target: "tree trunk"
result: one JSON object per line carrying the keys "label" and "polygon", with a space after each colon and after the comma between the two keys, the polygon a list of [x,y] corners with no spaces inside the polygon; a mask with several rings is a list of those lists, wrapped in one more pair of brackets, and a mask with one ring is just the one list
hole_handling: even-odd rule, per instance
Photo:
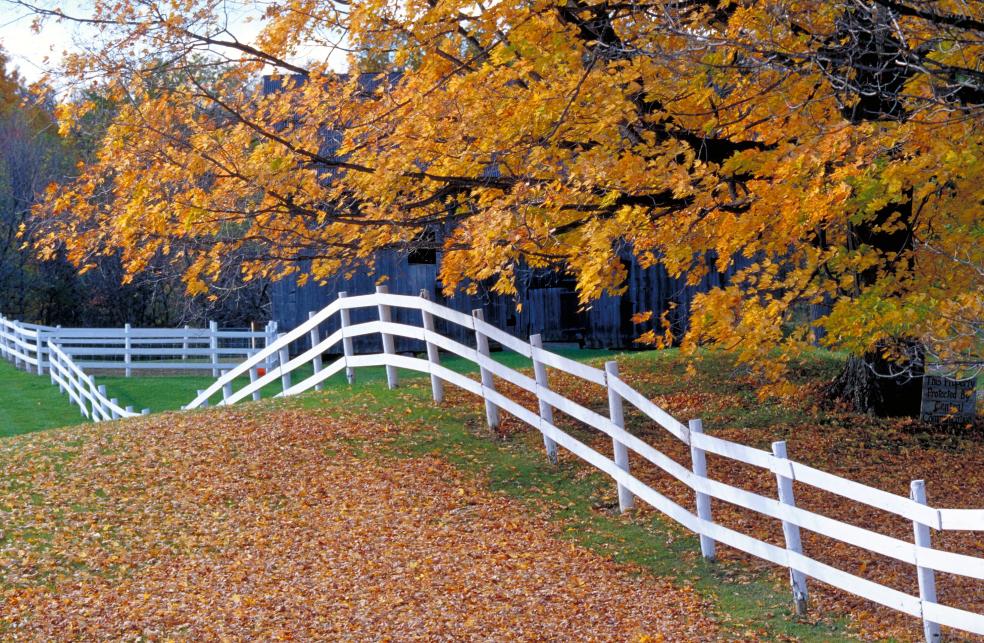
{"label": "tree trunk", "polygon": [[918,417],[920,411],[921,393],[924,370],[921,345],[908,339],[905,343],[913,358],[903,364],[883,358],[882,350],[877,349],[862,356],[851,356],[831,388],[831,397],[846,401],[858,412],[871,414],[880,417],[894,417],[899,416]]}

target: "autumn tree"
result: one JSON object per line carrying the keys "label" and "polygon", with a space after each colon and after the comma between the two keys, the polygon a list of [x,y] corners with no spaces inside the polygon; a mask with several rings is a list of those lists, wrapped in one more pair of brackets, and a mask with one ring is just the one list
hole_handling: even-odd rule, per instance
{"label": "autumn tree", "polygon": [[[121,249],[127,271],[139,271],[156,255],[184,262],[189,293],[206,292],[237,250],[244,278],[284,276],[310,260],[309,278],[320,279],[371,261],[374,251],[393,244],[411,244],[434,225],[444,229],[441,279],[449,290],[488,280],[501,293],[513,293],[517,266],[552,267],[575,276],[582,304],[621,288],[626,273],[618,254],[627,247],[643,265],[659,262],[692,278],[741,257],[750,260],[733,284],[698,298],[684,344],[726,346],[779,382],[786,361],[809,346],[818,328],[824,345],[853,354],[841,390],[860,407],[882,413],[905,411],[895,393],[928,365],[964,376],[982,367],[984,147],[983,3],[973,0],[701,1],[502,0],[495,3],[449,0],[263,3],[263,30],[253,43],[235,39],[223,1],[201,0],[178,4],[150,1],[104,5],[83,16],[34,6],[41,20],[76,20],[92,26],[101,47],[68,57],[63,73],[81,83],[98,75],[124,104],[78,182],[51,190],[41,212],[52,226],[43,248],[60,238],[79,267],[107,249]],[[342,42],[367,59],[385,59],[407,71],[367,96],[357,81],[334,74],[326,60],[298,62],[298,48],[337,49]],[[162,93],[147,83],[153,69],[150,52],[185,77]],[[217,82],[203,83],[191,71],[195,54],[225,64]],[[299,78],[266,96],[254,89],[265,72]],[[83,116],[85,109],[64,109],[65,127]],[[811,324],[800,320],[811,304],[824,311]],[[324,146],[329,132],[342,144]]]}

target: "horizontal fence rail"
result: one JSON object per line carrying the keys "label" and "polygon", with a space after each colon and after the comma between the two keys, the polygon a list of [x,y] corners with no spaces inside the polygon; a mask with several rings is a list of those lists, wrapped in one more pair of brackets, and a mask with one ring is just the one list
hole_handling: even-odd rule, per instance
{"label": "horizontal fence rail", "polygon": [[[96,422],[139,416],[130,408],[121,408],[115,399],[108,398],[104,387],[96,385],[94,377],[85,373],[56,343],[49,341],[48,346],[50,357],[50,368],[49,372],[52,383],[69,396],[70,400],[80,408],[82,415]],[[143,415],[150,411],[144,410]]]}
{"label": "horizontal fence rail", "polygon": [[[787,458],[784,441],[773,444],[772,453],[705,434],[699,419],[684,425],[621,379],[615,361],[602,370],[545,350],[536,335],[528,343],[484,322],[479,311],[470,316],[434,303],[427,298],[391,294],[383,287],[374,294],[340,298],[229,370],[183,408],[192,409],[208,405],[214,396],[218,405],[229,405],[244,399],[258,399],[263,388],[280,380],[280,398],[320,387],[329,377],[344,371],[352,383],[357,367],[386,367],[389,387],[398,386],[398,368],[430,374],[434,400],[443,400],[443,384],[453,384],[484,399],[489,426],[497,424],[502,410],[542,432],[548,457],[555,461],[557,447],[563,448],[610,476],[618,487],[620,507],[625,510],[638,498],[700,536],[703,555],[714,558],[714,543],[722,543],[789,569],[796,609],[806,609],[808,579],[814,579],[923,620],[927,641],[938,641],[940,624],[984,636],[984,615],[941,604],[936,600],[935,571],[984,580],[984,559],[932,548],[930,530],[984,530],[984,510],[935,508],[927,504],[922,481],[913,481],[911,497],[904,497],[833,475]],[[801,550],[800,528],[912,565],[920,595],[911,595],[815,560]],[[903,540],[795,506],[794,483],[812,486],[912,521],[915,539]],[[782,548],[713,522],[711,500],[727,502],[781,522],[786,545]],[[777,480],[777,498],[768,497],[716,480],[707,474],[705,459],[708,453],[772,472]],[[690,447],[693,462],[686,467],[624,429],[624,406],[629,405]],[[608,390],[609,415],[603,415],[563,396],[548,386],[549,369],[563,372]],[[629,471],[629,451],[694,491],[696,513],[682,506],[647,485]],[[556,426],[554,413],[561,413],[611,438],[612,454],[604,454]],[[533,361],[533,379],[489,357],[490,340]],[[434,330],[435,317],[475,332],[475,348],[445,337]],[[440,351],[460,356],[480,367],[480,381],[440,365]],[[533,412],[496,389],[496,377],[536,396],[539,410]],[[351,349],[353,337],[381,334],[383,353],[355,355]],[[417,340],[424,344],[426,359],[396,353],[387,337]],[[392,307],[420,311],[421,326],[390,322]],[[377,308],[379,320],[350,324],[348,311],[358,308]],[[338,314],[341,321],[338,330],[321,339],[320,326]],[[294,384],[290,374],[311,363],[313,374]],[[239,377],[248,374],[250,383],[234,389]],[[259,376],[257,368],[272,362],[277,364]],[[322,361],[330,353],[342,355],[330,363]]]}
{"label": "horizontal fence rail", "polygon": [[42,374],[50,367],[48,341],[54,342],[83,370],[100,369],[123,370],[128,377],[136,370],[208,371],[216,378],[225,370],[233,367],[277,338],[276,323],[271,321],[263,330],[221,329],[212,321],[207,328],[134,328],[129,325],[116,328],[65,328],[23,323],[0,317],[0,354],[19,367]]}
{"label": "horizontal fence rail", "polygon": [[134,370],[205,371],[216,377],[274,341],[277,336],[275,322],[270,322],[263,330],[221,329],[212,321],[207,328],[134,328],[129,325],[119,328],[61,328],[21,322],[0,315],[0,357],[27,371],[41,375],[48,372],[53,383],[81,409],[83,416],[94,421],[131,417],[136,414],[121,407],[105,395],[104,387],[97,387],[87,369],[122,370],[128,378]]}

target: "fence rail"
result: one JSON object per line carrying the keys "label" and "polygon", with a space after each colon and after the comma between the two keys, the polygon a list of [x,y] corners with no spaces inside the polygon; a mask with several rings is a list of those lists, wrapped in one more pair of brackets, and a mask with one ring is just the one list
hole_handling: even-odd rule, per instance
{"label": "fence rail", "polygon": [[[132,417],[139,415],[130,408],[122,408],[115,399],[108,398],[104,387],[96,385],[94,377],[87,374],[54,342],[49,341],[47,346],[50,357],[50,367],[49,372],[52,383],[58,386],[61,392],[67,393],[71,401],[80,408],[82,415],[96,422]],[[146,408],[142,414],[150,413]]]}
{"label": "fence rail", "polygon": [[[809,577],[923,620],[926,640],[938,641],[940,624],[984,636],[984,615],[937,603],[935,588],[935,571],[984,580],[984,559],[931,547],[931,530],[984,530],[984,510],[936,508],[927,504],[923,481],[914,481],[908,498],[827,473],[787,458],[785,442],[774,443],[772,453],[705,434],[699,420],[684,425],[621,379],[614,361],[601,370],[545,350],[536,335],[527,343],[483,321],[478,310],[472,317],[419,297],[390,294],[382,287],[374,294],[340,298],[228,371],[184,407],[191,410],[208,404],[215,395],[222,406],[248,398],[257,399],[262,388],[280,379],[282,397],[319,387],[329,377],[344,370],[351,382],[357,367],[386,366],[389,387],[398,386],[398,368],[430,374],[434,400],[442,400],[444,384],[453,384],[484,399],[488,424],[495,426],[502,410],[542,432],[548,458],[555,459],[558,445],[610,476],[618,487],[620,507],[625,510],[638,498],[700,536],[703,556],[713,559],[715,543],[722,543],[789,569],[796,608],[805,609]],[[911,595],[815,560],[801,550],[800,528],[912,565],[920,595]],[[915,539],[909,542],[795,506],[794,483],[810,485],[912,521]],[[707,474],[705,460],[707,452],[769,471],[777,478],[777,498],[767,497],[714,479]],[[711,500],[728,502],[781,522],[786,547],[773,545],[714,522]],[[691,467],[681,464],[625,430],[624,407],[627,403],[691,448]],[[561,395],[548,386],[549,369],[561,371],[608,390],[609,413],[607,417]],[[630,471],[628,452],[635,454],[694,491],[696,513],[649,487]],[[559,428],[553,418],[557,411],[612,438],[612,455],[604,454]],[[534,361],[534,379],[489,357],[489,340]],[[434,332],[434,317],[456,323],[475,333],[475,348]],[[480,367],[480,381],[441,366],[439,349],[462,357]],[[496,389],[496,377],[537,396],[538,410],[532,411]],[[375,333],[382,335],[383,353],[354,355],[350,348],[352,338]],[[387,336],[418,340],[426,345],[426,359],[396,354]],[[419,310],[421,326],[390,322],[391,307]],[[380,320],[350,325],[348,310],[377,307]],[[318,327],[335,315],[342,317],[340,329],[321,340]],[[299,382],[291,383],[291,372],[310,362],[314,374]],[[257,378],[255,367],[275,360],[278,365]],[[251,371],[250,383],[234,391],[235,379]],[[328,352],[338,354],[337,345],[342,344],[341,356],[327,365],[321,361]],[[290,347],[299,343],[295,357],[289,359]]]}
{"label": "fence rail", "polygon": [[180,328],[176,329],[134,328],[129,325],[119,328],[65,328],[23,323],[0,317],[0,353],[19,367],[42,374],[52,366],[47,343],[54,342],[83,370],[100,369],[124,370],[127,377],[135,370],[170,370],[207,371],[216,377],[277,338],[276,325],[273,321],[262,330],[221,329],[213,322],[206,328]]}

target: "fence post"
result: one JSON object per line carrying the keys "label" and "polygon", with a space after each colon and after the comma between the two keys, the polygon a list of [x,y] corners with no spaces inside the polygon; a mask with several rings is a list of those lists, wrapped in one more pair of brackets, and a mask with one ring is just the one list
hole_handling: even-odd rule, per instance
{"label": "fence post", "polygon": [[23,352],[23,347],[18,342],[22,340],[19,325],[15,322],[13,331],[15,351],[15,367],[19,369],[23,367],[22,359],[18,355]]}
{"label": "fence post", "polygon": [[44,375],[44,360],[45,346],[43,336],[43,332],[39,327],[36,331],[36,356],[37,360],[36,371],[37,375]]}
{"label": "fence post", "polygon": [[[385,366],[388,389],[395,389],[398,385],[398,376],[396,367],[389,364]],[[395,343],[394,338],[391,334],[385,333],[381,333],[382,342],[384,353],[388,355],[395,355]],[[379,321],[384,322],[391,322],[391,310],[390,306],[383,304],[378,304]],[[389,294],[389,290],[386,285],[376,287],[376,293],[382,295]]]}
{"label": "fence post", "polygon": [[[113,407],[110,407],[110,413],[111,419],[115,420],[121,417]],[[110,400],[111,404],[118,406],[118,398],[111,398]]]}
{"label": "fence post", "polygon": [[[266,347],[270,346],[276,341],[278,324],[273,319],[268,322],[266,333]],[[267,360],[267,370],[270,371],[275,368],[276,360],[277,358],[275,354],[271,354]]]}
{"label": "fence post", "polygon": [[[206,408],[210,405],[208,399],[207,399],[202,402],[201,407],[202,408]],[[206,390],[202,389],[198,389],[200,390],[197,390],[197,395],[201,395]]]}
{"label": "fence post", "polygon": [[[425,331],[425,336],[426,350],[429,364],[434,365],[440,365],[440,361],[439,350],[437,346],[426,339],[426,334],[436,332],[433,316],[430,312],[422,308],[421,312],[422,316],[422,324]],[[430,375],[433,401],[441,404],[444,400],[444,393],[443,382],[436,374],[432,373]],[[430,297],[428,290],[422,289],[420,292],[420,298],[429,301]]]}
{"label": "fence post", "polygon": [[125,342],[124,347],[125,377],[129,378],[132,374],[131,364],[132,358],[131,324],[126,323],[124,327],[124,340]]}
{"label": "fence post", "polygon": [[[289,360],[289,348],[286,344],[278,350],[279,365],[282,370]],[[291,387],[291,373],[284,371],[281,374],[282,391],[285,391]],[[276,336],[278,341],[286,335],[284,333],[280,333]]]}
{"label": "fence post", "polygon": [[[232,385],[231,381],[228,381],[223,384],[222,389],[223,402],[227,403],[228,398],[232,396]],[[223,378],[231,371],[227,370],[223,370],[221,374]]]}
{"label": "fence post", "polygon": [[184,361],[188,359],[189,343],[189,333],[190,327],[186,324],[183,328],[184,331],[182,345],[182,360]]}
{"label": "fence post", "polygon": [[140,414],[145,416],[150,414],[150,409],[148,408],[143,408]]}
{"label": "fence post", "polygon": [[[605,366],[610,418],[613,424],[620,428],[625,429],[624,413],[622,397],[612,388],[608,378],[618,376],[618,365],[616,361],[606,361]],[[614,461],[619,468],[627,472],[630,470],[628,448],[623,444],[613,437],[613,447]],[[620,512],[625,512],[634,507],[634,497],[630,490],[617,482],[618,499]]]}
{"label": "fence post", "polygon": [[[316,324],[310,331],[310,339],[312,349],[316,347],[321,341],[319,329]],[[319,352],[312,360],[313,368],[313,374],[316,375],[321,371],[323,366],[322,357]],[[323,383],[319,383],[314,387],[317,392],[323,389]],[[314,311],[309,311],[308,319],[311,320],[316,314]]]}
{"label": "fence post", "polygon": [[60,381],[61,374],[56,372],[55,364],[57,360],[57,357],[51,349],[49,344],[48,351],[49,358],[48,361],[48,370],[51,384],[58,386],[60,394],[64,394],[64,388]]}
{"label": "fence post", "polygon": [[106,394],[106,387],[103,385],[96,386],[94,378],[89,375],[90,389],[93,395],[93,415],[97,417],[101,420],[109,415],[103,407],[102,403],[99,396],[104,398]]}
{"label": "fence post", "polygon": [[[483,395],[485,406],[487,422],[490,429],[497,429],[500,423],[499,410],[494,403]],[[488,340],[485,334],[478,330],[476,324],[476,345],[478,354],[491,359],[490,354]],[[480,371],[481,381],[483,388],[495,391],[494,379],[491,371],[480,365]],[[473,318],[479,321],[484,321],[484,314],[482,309],[473,309],[472,314]]]}
{"label": "fence post", "polygon": [[[340,311],[340,326],[343,331],[343,350],[346,378],[349,385],[354,384],[355,378],[355,369],[349,366],[350,360],[354,353],[354,346],[352,338],[344,335],[346,328],[351,325],[351,317],[349,308],[342,308]],[[338,293],[338,298],[343,298],[347,296],[347,292],[342,291]]]}
{"label": "fence post", "polygon": [[[802,615],[806,613],[808,596],[806,578],[803,572],[790,567],[790,580],[797,614]],[[795,508],[795,499],[793,489],[792,469],[788,465],[786,473],[776,473],[779,502]],[[802,549],[799,525],[786,521],[781,521],[787,550],[798,554],[802,554]],[[782,460],[787,460],[787,450],[785,441],[772,442],[772,450],[775,457]]]}
{"label": "fence post", "polygon": [[[695,475],[703,478],[707,478],[706,452],[695,444],[691,438],[692,471]],[[698,517],[703,520],[713,522],[710,496],[700,492],[696,492],[696,506]],[[715,560],[715,541],[708,535],[700,534],[700,544],[702,556],[708,560]],[[703,433],[702,420],[695,419],[688,422],[690,435]]]}
{"label": "fence post", "polygon": [[[918,584],[921,604],[937,602],[935,582],[935,574],[933,569],[918,566],[918,551],[917,553],[917,568]],[[913,520],[915,544],[921,547],[931,548],[930,526]],[[923,616],[924,637],[927,643],[935,643],[941,640],[940,625],[928,620]],[[910,498],[919,504],[927,505],[927,500],[924,480],[913,480],[910,486]]]}
{"label": "fence post", "polygon": [[212,367],[212,377],[216,379],[219,375],[218,363],[219,361],[219,355],[218,348],[219,344],[218,339],[218,325],[216,321],[209,321],[209,328],[210,352]]}
{"label": "fence post", "polygon": [[[251,384],[255,383],[258,378],[257,368],[253,368],[249,369],[249,378]],[[252,399],[255,401],[259,401],[261,398],[261,389],[257,389],[252,392]]]}
{"label": "fence post", "polygon": [[129,405],[125,407],[125,411],[129,414],[133,414],[134,412],[134,407],[131,405]]}
{"label": "fence post", "polygon": [[[540,334],[530,336],[529,342],[533,350],[531,351],[536,384],[538,389],[549,390],[548,372],[545,364],[539,361],[536,356],[537,349],[542,349],[542,338]],[[548,460],[553,464],[557,464],[558,460],[557,443],[549,437],[542,426],[541,431]],[[541,422],[553,425],[553,409],[537,391],[537,398]]]}

